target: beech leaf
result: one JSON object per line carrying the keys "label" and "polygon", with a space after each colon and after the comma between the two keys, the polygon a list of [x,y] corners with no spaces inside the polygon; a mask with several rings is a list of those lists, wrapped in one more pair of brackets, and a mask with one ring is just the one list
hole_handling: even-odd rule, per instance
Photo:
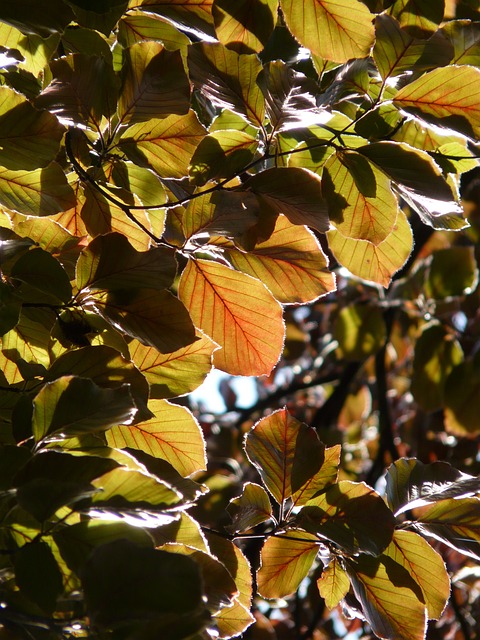
{"label": "beech leaf", "polygon": [[346,595],[350,588],[350,581],[348,575],[342,566],[340,559],[334,557],[324,569],[321,576],[317,581],[317,585],[320,595],[324,598],[326,606],[330,609],[335,608]]}
{"label": "beech leaf", "polygon": [[277,17],[278,0],[260,0],[252,3],[251,0],[214,0],[212,11],[215,27],[216,36],[221,43],[231,49],[244,54],[259,52],[263,49],[274,29]]}
{"label": "beech leaf", "polygon": [[227,510],[232,517],[233,523],[228,528],[235,532],[241,532],[255,527],[256,525],[269,520],[273,516],[272,507],[267,493],[262,487],[254,483],[249,482],[244,484],[242,495],[237,498],[232,499]]}

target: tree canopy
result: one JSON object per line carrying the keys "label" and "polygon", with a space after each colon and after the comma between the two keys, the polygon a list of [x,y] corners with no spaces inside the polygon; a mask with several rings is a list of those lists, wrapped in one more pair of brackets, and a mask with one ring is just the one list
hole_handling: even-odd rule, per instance
{"label": "tree canopy", "polygon": [[[390,640],[473,636],[479,631],[480,491],[479,481],[480,293],[478,283],[480,116],[480,10],[476,1],[409,0],[18,0],[0,5],[0,171],[0,634],[2,638],[133,640],[314,639],[373,635]],[[190,396],[215,368],[227,375],[220,384],[226,411],[217,415]],[[257,399],[246,407],[234,377],[255,376]]]}

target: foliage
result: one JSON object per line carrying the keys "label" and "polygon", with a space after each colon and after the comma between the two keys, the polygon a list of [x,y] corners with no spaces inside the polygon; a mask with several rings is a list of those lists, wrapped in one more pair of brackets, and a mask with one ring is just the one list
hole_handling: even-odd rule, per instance
{"label": "foliage", "polygon": [[[49,0],[46,4],[19,0],[0,5],[0,42],[9,59],[0,70],[0,364],[0,627],[3,637],[165,639],[338,637],[348,630],[390,639],[413,640],[464,633],[478,616],[478,569],[480,536],[478,392],[480,388],[478,254],[480,219],[474,205],[480,134],[480,13],[473,2],[358,0]],[[222,384],[227,414],[214,416],[189,398],[214,368],[228,374]],[[243,409],[228,376],[257,376],[258,401]],[[477,585],[466,597],[465,584]]]}

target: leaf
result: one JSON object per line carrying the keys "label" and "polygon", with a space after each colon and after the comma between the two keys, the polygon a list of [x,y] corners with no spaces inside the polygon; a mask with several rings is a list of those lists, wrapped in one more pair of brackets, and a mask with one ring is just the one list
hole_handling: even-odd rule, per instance
{"label": "leaf", "polygon": [[445,23],[440,30],[448,39],[451,43],[454,50],[451,63],[459,65],[470,65],[475,67],[480,65],[480,31],[476,22],[465,20],[454,20]]}
{"label": "leaf", "polygon": [[325,446],[320,441],[314,428],[310,427],[291,416],[285,408],[273,413],[257,422],[247,435],[245,441],[245,450],[249,459],[259,472],[263,482],[279,505],[283,505],[284,501],[296,493],[301,493],[302,489],[310,493],[311,489],[310,483],[321,470],[325,457]]}
{"label": "leaf", "polygon": [[108,117],[114,113],[116,106],[116,100],[118,91],[117,82],[111,65],[101,56],[89,56],[81,54],[74,54],[51,61],[50,68],[53,78],[51,82],[42,92],[35,102],[36,108],[45,108],[65,119],[88,127],[100,132],[102,116]]}
{"label": "leaf", "polygon": [[3,5],[0,9],[0,20],[14,26],[24,33],[29,34],[37,34],[43,38],[49,37],[52,33],[61,32],[74,17],[73,13],[70,7],[61,0],[52,0],[47,7],[39,6],[35,1],[29,0],[24,0],[23,2]]}
{"label": "leaf", "polygon": [[63,32],[61,41],[66,54],[75,53],[80,53],[88,55],[95,55],[102,56],[108,60],[112,60],[112,54],[110,50],[108,42],[105,37],[97,31],[75,25],[71,25]]}
{"label": "leaf", "polygon": [[72,376],[65,376],[45,385],[34,398],[33,425],[33,435],[37,442],[49,436],[56,435],[74,436],[108,429],[113,425],[119,423],[129,424],[137,412],[128,385],[123,385],[117,389],[102,389],[91,380]]}
{"label": "leaf", "polygon": [[162,353],[171,353],[192,343],[196,340],[194,327],[187,310],[179,299],[168,291],[158,291],[154,289],[143,288],[137,289],[116,290],[109,292],[96,294],[93,299],[95,306],[106,320],[119,326],[125,333],[147,345],[153,347]]}
{"label": "leaf", "polygon": [[174,114],[183,115],[188,114],[190,103],[190,85],[184,69],[181,55],[179,51],[173,52],[167,51],[159,42],[148,41],[134,44],[123,51],[124,60],[122,70],[123,83],[119,98],[117,111],[121,124],[132,124],[147,121],[151,119]]}
{"label": "leaf", "polygon": [[212,11],[215,27],[216,36],[221,43],[229,48],[241,54],[258,53],[264,48],[272,33],[276,23],[278,4],[278,0],[230,0],[215,0],[212,7]]}
{"label": "leaf", "polygon": [[480,500],[474,496],[470,498],[463,498],[439,500],[424,510],[417,519],[420,531],[424,534],[431,536],[458,551],[479,561],[480,557]]}
{"label": "leaf", "polygon": [[38,541],[26,544],[16,551],[14,556],[15,580],[20,592],[46,612],[50,614],[56,609],[57,599],[63,592],[63,584],[61,572],[48,544],[42,541]]}
{"label": "leaf", "polygon": [[334,557],[324,569],[321,576],[317,581],[317,585],[320,594],[325,601],[326,606],[330,609],[334,609],[347,594],[350,588],[350,581],[348,575],[342,566],[340,559]]}
{"label": "leaf", "polygon": [[223,348],[213,354],[214,366],[234,375],[261,375],[269,373],[277,362],[282,350],[284,329],[281,308],[264,285],[259,281],[215,262],[202,260],[190,260],[181,277],[179,285],[179,295],[189,311],[195,324]]}
{"label": "leaf", "polygon": [[363,361],[368,357],[377,353],[384,344],[387,338],[387,334],[382,310],[378,306],[359,304],[354,304],[343,308],[338,315],[335,326],[334,335],[339,344],[339,348],[346,360]]}
{"label": "leaf", "polygon": [[328,231],[329,225],[326,204],[323,198],[321,188],[321,181],[317,175],[305,169],[294,167],[290,168],[273,168],[265,170],[249,179],[245,185],[246,188],[256,194],[261,204],[269,211],[277,215],[283,213],[293,224],[310,226],[321,232]]}
{"label": "leaf", "polygon": [[61,302],[68,303],[72,296],[72,289],[69,278],[66,272],[57,260],[48,252],[40,248],[34,248],[21,256],[15,263],[11,271],[11,277],[15,278],[30,285],[38,290],[56,298]]}
{"label": "leaf", "polygon": [[156,14],[182,27],[189,29],[197,30],[211,37],[215,37],[212,14],[212,8],[213,0],[135,0],[130,3],[130,7],[134,7],[141,8],[147,12]]}
{"label": "leaf", "polygon": [[[149,621],[161,620],[162,616],[168,615],[172,624],[182,616],[193,615],[202,605],[202,588],[199,568],[191,558],[158,550],[141,547],[127,540],[116,540],[100,546],[95,549],[86,564],[82,577],[82,584],[84,591],[87,610],[93,624],[104,629],[118,628],[130,622],[136,622],[140,627],[149,628]],[[195,631],[204,625],[195,625]]]}
{"label": "leaf", "polygon": [[292,224],[281,214],[277,219],[274,231],[268,240],[258,243],[252,251],[245,252],[230,246],[225,249],[225,254],[235,268],[261,280],[270,290],[276,299],[284,304],[312,302],[321,296],[335,289],[335,277],[328,269],[328,262],[317,239],[309,230],[301,226]]}
{"label": "leaf", "polygon": [[189,48],[188,63],[190,78],[196,88],[200,90],[217,106],[229,109],[246,117],[254,126],[262,127],[265,113],[265,99],[255,80],[261,70],[261,64],[256,55],[240,55],[218,43],[196,43]]}
{"label": "leaf", "polygon": [[228,639],[239,635],[245,631],[249,626],[256,622],[256,618],[251,613],[249,609],[234,598],[232,606],[221,610],[213,616],[213,618],[217,626],[220,639]]}
{"label": "leaf", "polygon": [[133,361],[146,378],[150,387],[150,395],[152,399],[170,398],[186,394],[194,390],[200,386],[212,369],[213,365],[212,360],[213,352],[219,347],[212,340],[203,334],[197,336],[197,340],[190,345],[168,354],[161,354],[153,348],[134,340],[129,345],[130,353]]}
{"label": "leaf", "polygon": [[303,508],[298,517],[298,522],[300,526],[308,531],[333,542],[350,554],[359,552],[375,556],[380,554],[388,545],[392,538],[395,522],[395,518],[378,494],[364,483],[356,483],[348,481],[341,481],[326,488],[324,492],[309,500]]}
{"label": "leaf", "polygon": [[473,247],[461,247],[457,246],[439,250],[434,252],[425,284],[425,293],[429,298],[438,299],[447,299],[454,296],[461,296],[469,293],[474,290],[478,282],[478,268],[474,252]]}
{"label": "leaf", "polygon": [[147,422],[131,426],[116,426],[107,435],[107,442],[110,446],[122,449],[128,447],[142,451],[152,456],[161,458],[169,462],[181,475],[186,476],[205,469],[207,464],[204,439],[200,426],[190,411],[185,407],[171,404],[165,400],[153,400],[148,404],[155,417]]}
{"label": "leaf", "polygon": [[413,375],[411,383],[411,390],[415,399],[425,411],[432,411],[440,409],[443,405],[446,380],[453,368],[463,360],[463,352],[459,342],[450,335],[440,323],[430,323],[425,326],[416,342],[413,366]]}
{"label": "leaf", "polygon": [[422,601],[423,595],[420,587],[404,567],[385,555],[376,558],[361,554],[354,563],[348,562],[348,572],[354,592],[362,607],[362,611],[376,636],[391,640],[424,640],[426,627],[426,615],[425,606]]}
{"label": "leaf", "polygon": [[292,0],[281,0],[280,4],[288,27],[297,40],[314,54],[326,59],[338,62],[345,62],[352,58],[363,58],[367,56],[374,42],[374,29],[372,23],[373,17],[364,4],[356,0],[306,0],[300,4]]}
{"label": "leaf", "polygon": [[136,251],[125,236],[119,233],[111,233],[96,238],[82,251],[77,262],[76,271],[76,281],[79,289],[89,288],[113,290],[118,289],[133,289],[147,286],[153,289],[163,290],[172,284],[176,271],[176,262],[172,251],[166,248],[156,247],[144,252]]}
{"label": "leaf", "polygon": [[392,542],[385,552],[387,556],[392,558],[396,563],[404,567],[408,572],[421,587],[429,619],[439,619],[448,601],[450,594],[450,579],[442,558],[425,540],[414,532],[398,530],[394,534]]}
{"label": "leaf", "polygon": [[262,487],[254,483],[248,482],[244,484],[242,495],[231,500],[227,510],[231,516],[233,521],[229,528],[232,532],[239,532],[246,531],[253,528],[258,524],[265,522],[272,518],[273,513],[271,504],[268,495]]}
{"label": "leaf", "polygon": [[462,66],[451,65],[444,68],[439,68],[429,72],[402,88],[394,97],[394,105],[407,110],[411,109],[433,117],[439,119],[454,117],[457,125],[465,118],[471,130],[476,137],[480,132],[480,70],[466,65]]}
{"label": "leaf", "polygon": [[250,610],[253,592],[252,575],[250,564],[243,552],[235,543],[227,539],[206,531],[206,537],[211,553],[221,560],[235,582],[238,592],[234,599]]}
{"label": "leaf", "polygon": [[444,2],[433,3],[428,0],[415,0],[414,4],[406,0],[398,0],[389,8],[388,13],[397,19],[402,27],[409,33],[418,37],[427,37],[435,31],[444,18]]}
{"label": "leaf", "polygon": [[194,151],[207,133],[192,110],[186,116],[171,115],[163,119],[152,118],[148,122],[136,124],[126,129],[119,142],[119,147],[127,156],[132,161],[142,167],[150,167],[161,177],[181,178],[188,173],[188,168]]}
{"label": "leaf", "polygon": [[10,170],[30,170],[47,166],[57,155],[61,139],[65,130],[53,115],[45,111],[39,112],[26,100],[16,92],[6,87],[0,87],[0,164]]}
{"label": "leaf", "polygon": [[179,514],[179,518],[164,526],[158,527],[155,531],[155,542],[158,547],[169,542],[174,542],[198,549],[202,551],[209,552],[208,544],[202,531],[199,524],[190,516],[184,510]]}
{"label": "leaf", "polygon": [[411,252],[413,244],[412,230],[403,212],[399,211],[393,231],[386,237],[384,241],[377,245],[365,240],[357,240],[343,236],[338,230],[329,231],[327,235],[329,246],[336,259],[354,275],[365,280],[377,283],[385,287],[389,286],[392,276],[403,266]]}
{"label": "leaf", "polygon": [[261,567],[257,575],[258,588],[259,594],[268,599],[283,598],[295,592],[303,579],[307,576],[319,549],[319,541],[315,536],[303,531],[289,530],[286,533],[269,537],[265,542],[261,552]]}
{"label": "leaf", "polygon": [[58,163],[52,162],[46,167],[28,171],[22,170],[9,170],[0,166],[0,204],[6,207],[27,215],[42,216],[51,215],[68,209],[75,206],[76,200],[74,193],[67,181],[64,172]]}
{"label": "leaf", "polygon": [[377,246],[386,239],[393,229],[397,218],[398,204],[387,177],[372,164],[364,159],[356,151],[338,153],[329,158],[325,164],[322,183],[322,193],[327,203],[330,219],[334,226],[344,237],[360,240],[366,240]]}
{"label": "leaf", "polygon": [[169,23],[155,16],[145,13],[138,12],[123,15],[118,24],[118,40],[122,46],[127,47],[144,40],[154,40],[162,42],[166,49],[171,50],[175,50],[179,49],[185,51],[190,41],[188,37]]}
{"label": "leaf", "polygon": [[193,155],[189,169],[190,180],[195,184],[201,186],[210,180],[215,180],[231,177],[240,172],[251,162],[258,145],[257,139],[245,131],[229,130],[213,131],[201,141]]}
{"label": "leaf", "polygon": [[464,436],[475,436],[479,431],[478,413],[476,400],[480,391],[480,357],[476,356],[459,364],[452,369],[445,383],[444,401],[445,417],[445,427],[448,432]]}

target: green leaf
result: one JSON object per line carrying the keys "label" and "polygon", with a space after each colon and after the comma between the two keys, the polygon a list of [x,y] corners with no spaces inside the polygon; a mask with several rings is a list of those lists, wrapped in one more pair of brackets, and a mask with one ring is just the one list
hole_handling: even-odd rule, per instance
{"label": "green leaf", "polygon": [[470,65],[476,67],[480,66],[480,32],[479,25],[475,22],[468,20],[453,20],[444,24],[440,30],[452,44],[454,52],[451,60],[452,64],[463,65]]}
{"label": "green leaf", "polygon": [[443,0],[433,3],[428,0],[416,0],[413,5],[407,0],[397,0],[388,8],[388,13],[399,21],[400,25],[409,33],[417,37],[427,37],[437,30],[444,17],[445,5]]}
{"label": "green leaf", "polygon": [[215,37],[212,13],[212,8],[213,0],[134,0],[129,3],[130,8],[136,7],[160,16],[177,25],[181,28],[183,27],[199,31],[204,34],[211,37]]}
{"label": "green leaf", "polygon": [[66,26],[74,17],[72,10],[63,0],[50,0],[48,6],[42,6],[33,0],[22,0],[18,2],[3,4],[0,10],[0,20],[19,29],[22,33],[29,34],[36,34],[45,39],[52,34],[63,30]]}
{"label": "green leaf", "polygon": [[34,398],[33,427],[33,435],[37,442],[49,436],[74,436],[99,431],[105,431],[117,423],[129,424],[135,416],[136,408],[129,389],[129,385],[125,384],[116,389],[103,389],[89,379],[72,376],[65,376],[46,384]]}
{"label": "green leaf", "polygon": [[317,585],[320,595],[324,598],[326,606],[330,609],[334,609],[347,594],[350,588],[350,581],[348,575],[342,565],[340,559],[334,557],[324,569],[321,576],[317,581]]}
{"label": "green leaf", "polygon": [[117,111],[121,124],[132,124],[147,121],[153,118],[159,118],[173,114],[184,115],[188,113],[190,104],[190,86],[184,68],[180,51],[169,52],[158,42],[150,41],[137,43],[124,50],[123,54],[124,60],[122,71],[123,83],[119,98]]}
{"label": "green leaf", "polygon": [[160,177],[183,178],[188,172],[188,168],[194,151],[206,134],[206,131],[192,110],[185,116],[171,115],[163,119],[152,118],[149,122],[136,124],[128,128],[119,141],[119,147],[127,156],[132,161],[142,167],[151,167]]}
{"label": "green leaf", "polygon": [[155,541],[158,546],[169,542],[175,542],[199,549],[208,553],[209,551],[205,537],[198,523],[183,510],[179,515],[178,519],[164,526],[157,528],[155,532]]}
{"label": "green leaf", "polygon": [[3,336],[17,325],[19,318],[21,306],[21,300],[15,296],[13,287],[1,281],[0,286],[0,336]]}
{"label": "green leaf", "polygon": [[190,345],[168,354],[161,354],[154,349],[134,340],[129,345],[130,352],[132,360],[147,379],[150,387],[150,397],[158,399],[175,397],[191,392],[200,386],[212,369],[213,365],[212,360],[213,352],[219,347],[212,340],[203,334],[198,336],[197,340]]}
{"label": "green leaf", "polygon": [[365,5],[357,0],[305,0],[300,4],[294,0],[281,0],[280,4],[288,27],[297,40],[314,54],[323,58],[337,62],[345,62],[352,58],[363,58],[368,56],[374,41],[373,17]]}
{"label": "green leaf", "polygon": [[212,554],[221,560],[235,582],[238,593],[235,597],[235,599],[250,610],[253,591],[251,566],[243,552],[231,541],[207,531],[205,535]]}
{"label": "green leaf", "polygon": [[162,42],[166,49],[171,50],[175,50],[179,49],[185,52],[190,41],[187,36],[172,25],[165,21],[153,15],[147,13],[137,12],[123,15],[118,24],[118,41],[122,46],[127,47],[144,40],[153,40]]}
{"label": "green leaf", "polygon": [[448,601],[450,594],[450,579],[441,556],[421,537],[414,532],[398,530],[395,533],[391,544],[384,554],[391,558],[399,565],[403,566],[421,587],[429,619],[439,619]]}
{"label": "green leaf", "polygon": [[110,116],[115,112],[118,87],[112,66],[102,56],[89,56],[82,54],[73,54],[53,61],[50,66],[53,80],[42,92],[35,102],[35,106],[48,109],[65,119],[81,124],[100,132],[102,116]]}
{"label": "green leaf", "polygon": [[162,353],[171,353],[192,343],[196,340],[194,327],[187,310],[179,299],[166,290],[158,291],[154,289],[144,288],[140,289],[117,289],[109,292],[99,293],[94,296],[95,306],[106,320],[117,325],[128,335],[139,340],[143,343],[156,349]]}
{"label": "green leaf", "polygon": [[371,281],[380,284],[385,287],[389,286],[392,276],[403,266],[411,252],[413,244],[413,240],[411,228],[404,213],[399,211],[393,231],[380,244],[376,245],[366,240],[358,240],[346,237],[336,230],[332,230],[327,233],[329,247],[337,260],[354,275],[367,281]]}
{"label": "green leaf", "polygon": [[39,541],[26,544],[16,551],[14,558],[15,580],[20,592],[41,608],[44,612],[51,614],[56,608],[57,599],[63,592],[63,584],[61,572],[49,546],[45,542]]}
{"label": "green leaf", "polygon": [[190,178],[193,183],[200,186],[211,180],[231,177],[240,172],[250,163],[258,146],[257,139],[246,132],[234,130],[222,130],[210,133],[201,141],[192,157],[189,169]]}
{"label": "green leaf", "polygon": [[91,29],[84,28],[77,25],[71,25],[63,32],[61,41],[66,54],[75,53],[79,53],[89,55],[103,56],[107,60],[111,61],[112,55],[107,39],[98,32]]}
{"label": "green leaf", "polygon": [[478,136],[480,132],[480,69],[465,65],[458,66],[452,65],[447,67],[436,69],[425,74],[399,90],[394,99],[394,104],[400,108],[427,115],[441,121],[445,118],[453,118],[456,125],[461,127],[462,120],[466,120],[470,131],[473,135]]}
{"label": "green leaf", "polygon": [[326,204],[322,196],[321,181],[317,175],[305,169],[292,167],[293,168],[273,168],[265,170],[249,179],[245,185],[246,188],[256,194],[262,207],[276,215],[282,213],[294,224],[310,226],[321,232],[328,231],[329,223]]}
{"label": "green leaf", "polygon": [[179,295],[189,311],[195,324],[215,341],[222,349],[214,352],[213,360],[216,367],[234,375],[261,375],[270,373],[277,362],[283,347],[284,328],[281,307],[262,282],[213,261],[199,260],[190,260],[181,277],[179,285]]}
{"label": "green leaf", "polygon": [[89,288],[113,290],[120,289],[134,289],[144,287],[161,290],[165,289],[172,284],[176,271],[176,263],[173,253],[170,249],[156,247],[144,252],[136,251],[125,236],[119,233],[113,233],[96,237],[82,252],[79,257],[76,268],[76,281],[79,289]]}
{"label": "green leaf", "polygon": [[[159,203],[167,202],[165,190],[160,179],[151,169],[142,167],[127,161],[127,162],[115,160],[112,165],[111,179],[116,186],[129,192],[132,196],[132,201],[138,200],[146,207],[157,207]],[[156,209],[155,214],[155,230],[162,229],[163,209]]]}
{"label": "green leaf", "polygon": [[30,285],[39,291],[56,298],[61,302],[68,303],[72,296],[72,289],[69,278],[65,270],[55,258],[48,252],[40,248],[34,248],[21,256],[15,263],[11,271],[11,277],[15,278]]}
{"label": "green leaf", "polygon": [[22,170],[9,170],[0,166],[0,204],[6,207],[27,215],[44,216],[55,214],[69,209],[75,206],[76,200],[74,192],[69,184],[61,167],[56,162],[52,162],[46,167],[28,171]]}
{"label": "green leaf", "polygon": [[463,352],[459,342],[438,323],[429,323],[423,329],[415,345],[415,352],[413,364],[413,375],[411,385],[411,390],[416,400],[425,411],[434,411],[440,409],[443,405],[446,379],[454,367],[463,361]]}
{"label": "green leaf", "polygon": [[240,55],[218,43],[196,43],[189,48],[188,63],[191,80],[196,88],[200,89],[215,105],[226,108],[246,117],[255,126],[262,127],[265,113],[265,99],[259,87],[256,83],[256,79],[261,69],[261,64],[256,55]]}
{"label": "green leaf", "polygon": [[37,80],[53,54],[57,48],[60,38],[59,34],[55,33],[46,38],[33,34],[24,34],[14,27],[0,21],[0,40],[11,56],[21,60],[17,66],[19,70],[19,78],[23,85],[25,81],[30,88],[32,97],[35,97],[42,90],[42,85],[39,79]]}
{"label": "green leaf", "polygon": [[347,360],[362,361],[378,352],[385,343],[387,337],[385,324],[382,311],[378,306],[358,304],[354,304],[343,308],[338,315],[335,327],[334,335],[339,344],[342,354]]}
{"label": "green leaf", "polygon": [[272,33],[276,23],[278,4],[278,0],[256,0],[252,4],[251,0],[215,0],[212,7],[212,11],[215,27],[216,36],[221,43],[231,49],[243,54],[259,52],[264,48]]}
{"label": "green leaf", "polygon": [[349,576],[354,592],[362,607],[362,611],[376,636],[390,640],[424,640],[426,627],[426,614],[422,590],[402,564],[398,564],[394,559],[384,554],[377,558],[361,554],[355,561],[347,564]]}
{"label": "green leaf", "polygon": [[[321,484],[315,482],[316,475],[321,472],[323,463],[325,459],[325,446],[320,441],[314,428],[310,427],[291,416],[286,409],[282,409],[257,422],[247,435],[245,441],[245,450],[249,459],[259,472],[263,482],[276,501],[281,505],[294,494],[309,493],[308,497],[303,495],[304,500],[299,500],[299,504],[303,504],[317,491],[323,488]],[[332,479],[324,476],[325,485],[330,483]]]}
{"label": "green leaf", "polygon": [[285,597],[295,592],[303,579],[307,576],[319,549],[319,541],[315,536],[303,531],[289,530],[286,533],[269,537],[265,542],[261,552],[261,567],[257,575],[258,590],[260,595],[268,599]]}
{"label": "green leaf", "polygon": [[298,515],[298,522],[301,527],[331,541],[350,554],[359,552],[375,556],[380,554],[388,545],[392,538],[395,522],[394,516],[377,493],[365,484],[346,481],[342,481],[328,487],[323,493],[309,500]]}
{"label": "green leaf", "polygon": [[99,31],[108,36],[115,26],[118,20],[127,8],[128,0],[102,0],[98,2],[90,0],[68,0],[75,13],[76,21],[83,26]]}
{"label": "green leaf", "polygon": [[377,246],[386,239],[393,229],[397,218],[398,204],[387,177],[372,164],[358,153],[353,151],[338,153],[327,160],[323,172],[322,189],[323,195],[327,203],[331,221],[336,229],[345,237],[360,240],[366,240]]}
{"label": "green leaf", "polygon": [[232,499],[227,510],[231,516],[233,521],[229,528],[232,532],[239,532],[246,531],[253,528],[260,523],[265,522],[271,519],[273,514],[269,497],[265,490],[260,486],[254,483],[248,482],[244,484],[242,494],[237,498]]}
{"label": "green leaf", "polygon": [[193,627],[191,634],[204,626],[196,618],[197,610],[203,609],[202,598],[203,593],[199,568],[192,559],[184,556],[138,546],[128,540],[117,540],[100,546],[94,550],[85,566],[82,578],[87,610],[93,624],[102,629],[122,628],[131,623],[136,623],[137,631],[151,629],[153,624],[162,622],[165,617],[171,622],[173,629],[182,617],[191,616]]}
{"label": "green leaf", "polygon": [[248,607],[243,605],[234,598],[232,606],[222,609],[213,616],[219,635],[217,636],[221,639],[227,639],[238,636],[244,632],[249,626],[256,622],[256,618],[253,616]]}
{"label": "green leaf", "polygon": [[277,219],[274,231],[268,240],[258,243],[251,251],[245,252],[231,246],[225,247],[225,254],[235,268],[261,280],[270,290],[276,299],[285,304],[312,302],[321,296],[335,289],[335,277],[328,269],[327,259],[314,235],[305,227],[292,224],[281,214]]}
{"label": "green leaf", "polygon": [[463,436],[475,436],[479,431],[478,412],[476,400],[480,391],[480,358],[477,354],[473,359],[468,359],[453,368],[445,383],[444,399],[445,419],[445,427],[449,432]]}
{"label": "green leaf", "polygon": [[53,115],[45,111],[38,111],[26,100],[17,93],[6,87],[0,87],[0,164],[10,170],[30,170],[47,166],[57,155],[62,137],[65,130]]}
{"label": "green leaf", "polygon": [[473,247],[461,247],[457,246],[439,250],[434,253],[431,261],[427,279],[425,283],[425,292],[427,297],[435,299],[443,299],[455,296],[461,296],[469,293],[474,290],[478,282],[478,269]]}
{"label": "green leaf", "polygon": [[147,422],[130,426],[116,426],[107,435],[107,441],[110,446],[122,449],[128,447],[140,450],[152,456],[161,458],[169,462],[181,475],[186,476],[206,468],[205,444],[200,426],[190,411],[185,407],[172,404],[164,400],[152,400],[148,405],[156,417]]}

